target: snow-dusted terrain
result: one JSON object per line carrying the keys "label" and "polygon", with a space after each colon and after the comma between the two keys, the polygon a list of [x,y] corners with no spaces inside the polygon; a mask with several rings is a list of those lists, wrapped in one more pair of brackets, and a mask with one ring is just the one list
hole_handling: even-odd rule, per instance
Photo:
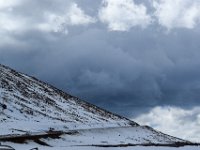
{"label": "snow-dusted terrain", "polygon": [[190,145],[191,143],[162,133],[154,130],[152,128],[145,126],[141,126],[134,122],[124,117],[112,113],[81,100],[39,80],[21,73],[15,71],[0,64],[0,140],[3,144],[12,146],[16,149],[29,149],[34,147],[39,147],[42,149],[89,149],[104,149],[105,147],[124,146],[134,146],[134,149],[139,149],[138,145],[155,146],[177,146]]}
{"label": "snow-dusted terrain", "polygon": [[199,150],[199,147],[197,146],[193,146],[177,147],[156,147],[154,146],[150,147],[142,146],[126,147],[113,147],[107,148],[101,147],[85,146],[74,146],[58,147],[60,146],[54,147],[48,147],[39,145],[35,143],[23,144],[24,145],[20,144],[10,143],[6,143],[7,145],[11,145],[11,146],[16,148],[16,150],[28,150],[32,148],[39,148],[39,150]]}
{"label": "snow-dusted terrain", "polygon": [[8,108],[1,112],[1,122],[0,127],[6,127],[6,129],[0,131],[1,134],[18,134],[26,132],[26,131],[37,132],[48,130],[50,127],[59,130],[81,128],[113,127],[118,126],[131,126],[129,125],[137,126],[137,124],[123,117],[108,112],[86,102],[82,101],[77,98],[67,94],[53,87],[34,78],[32,78],[3,66],[0,66],[0,104],[4,103]]}

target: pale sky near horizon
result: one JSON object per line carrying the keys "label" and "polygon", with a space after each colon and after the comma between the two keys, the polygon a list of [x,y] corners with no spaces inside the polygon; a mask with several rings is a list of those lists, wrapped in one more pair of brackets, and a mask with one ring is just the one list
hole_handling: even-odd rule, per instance
{"label": "pale sky near horizon", "polygon": [[[175,128],[182,125],[185,120],[185,125],[178,132],[182,130],[188,131],[186,138],[195,139],[200,138],[193,134],[200,133],[200,41],[200,0],[87,0],[0,0],[0,63],[27,74],[34,76],[51,84],[71,94],[112,111],[131,118],[135,118],[142,123],[151,125],[159,129],[163,130],[163,122],[167,122],[169,128]],[[159,115],[163,113],[169,116],[163,118]],[[164,119],[159,121],[158,117]],[[194,130],[189,132],[189,128]]]}

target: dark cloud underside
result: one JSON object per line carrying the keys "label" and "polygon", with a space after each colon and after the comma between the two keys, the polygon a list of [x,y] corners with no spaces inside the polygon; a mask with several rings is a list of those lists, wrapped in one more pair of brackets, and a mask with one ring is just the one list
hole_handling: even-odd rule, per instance
{"label": "dark cloud underside", "polygon": [[[149,22],[149,18],[153,14],[143,14],[143,18],[116,18],[115,14],[111,14],[110,18],[101,17],[98,11],[101,7],[105,7],[104,12],[118,7],[118,4],[108,5],[104,4],[100,1],[75,1],[76,3],[70,1],[66,2],[59,0],[58,2],[50,1],[35,1],[30,3],[24,2],[18,6],[14,7],[12,11],[7,11],[7,7],[1,10],[6,15],[11,19],[17,17],[25,22],[25,25],[19,23],[18,27],[6,26],[0,27],[0,35],[3,40],[0,46],[0,63],[10,66],[22,72],[35,76],[56,86],[72,94],[98,105],[127,116],[136,115],[153,107],[159,105],[174,105],[184,107],[192,107],[200,104],[200,72],[199,68],[200,64],[200,45],[199,41],[200,37],[200,31],[198,27],[194,25],[190,17],[187,21],[175,18],[177,21],[177,25],[164,20]],[[128,14],[132,14],[135,6],[141,5],[138,1],[133,4],[129,0],[130,10],[125,11]],[[153,8],[149,3],[142,4],[147,7],[146,13],[152,12]],[[142,8],[138,7],[136,14],[142,12],[146,12]],[[154,6],[160,8],[164,7],[164,3],[160,1],[159,6]],[[160,17],[155,15],[151,19]],[[181,5],[184,9],[186,5]],[[178,25],[181,21],[182,26]],[[166,13],[162,11],[160,14]],[[18,23],[17,21],[12,23]]]}

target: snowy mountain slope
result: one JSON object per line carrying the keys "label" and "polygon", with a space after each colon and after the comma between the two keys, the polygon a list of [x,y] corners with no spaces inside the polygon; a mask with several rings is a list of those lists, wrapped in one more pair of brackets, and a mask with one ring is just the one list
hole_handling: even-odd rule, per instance
{"label": "snowy mountain slope", "polygon": [[113,127],[118,126],[139,126],[136,123],[118,115],[116,115],[86,102],[82,101],[77,98],[63,92],[59,90],[54,87],[49,85],[34,78],[15,71],[7,67],[0,65],[0,104],[7,106],[7,109],[3,110],[0,108],[1,112],[0,121],[0,127],[5,126],[7,127],[7,130],[1,131],[1,134],[18,133],[23,129],[25,131],[35,131],[48,130],[48,128],[68,129],[81,128]]}
{"label": "snowy mountain slope", "polygon": [[[81,146],[94,145],[98,146],[137,145],[156,145],[154,144],[176,146],[178,145],[191,145],[192,143],[156,131],[149,127],[141,126],[134,122],[124,117],[112,113],[93,105],[79,99],[78,98],[65,93],[52,86],[37,79],[15,71],[0,64],[0,137],[0,141],[13,141],[11,140],[4,140],[10,138],[16,140],[27,137],[34,141],[55,147],[64,146],[62,147],[77,145]],[[48,133],[53,130],[56,131],[61,131],[61,134],[55,138],[46,138]]]}
{"label": "snowy mountain slope", "polygon": [[[86,146],[91,145],[101,147],[108,147],[119,146],[121,147],[129,145],[144,145],[148,146],[157,145],[172,145],[177,146],[175,144],[183,143],[187,143],[187,141],[182,140],[162,133],[145,126],[138,126],[136,127],[115,127],[91,129],[83,129],[77,130],[76,129],[77,133],[71,134],[65,134],[61,136],[62,142],[60,142],[59,146],[63,147],[72,145],[77,146]],[[56,140],[43,139],[42,141],[43,141],[50,144],[52,146],[56,146],[58,142],[59,143],[60,139]]]}
{"label": "snowy mountain slope", "polygon": [[[81,150],[86,148],[89,149],[109,149],[113,147],[118,148],[124,149],[127,147],[132,147],[133,150],[138,146],[142,146],[139,148],[143,149],[142,145],[143,146],[148,147],[160,147],[160,149],[164,147],[177,147],[190,146],[191,149],[198,147],[198,144],[194,144],[162,133],[145,126],[137,126],[133,127],[116,127],[102,128],[82,129],[71,131],[72,134],[62,134],[59,138],[53,137],[55,138],[47,138],[33,139],[34,143],[29,139],[26,143],[22,144],[20,149],[24,149],[21,147],[27,147],[26,150],[34,147],[38,147],[42,149],[63,149],[67,150],[67,149],[71,150],[72,148]],[[2,145],[13,145],[14,148],[19,147],[19,145],[8,142],[2,141]],[[18,141],[16,140],[13,142],[15,143]],[[48,147],[44,147],[45,144]]]}
{"label": "snowy mountain slope", "polygon": [[11,145],[13,147],[17,150],[30,150],[32,148],[39,148],[39,150],[199,150],[199,147],[197,146],[192,146],[178,147],[180,148],[174,147],[168,147],[154,146],[150,147],[144,146],[126,147],[112,147],[106,148],[102,147],[86,146],[66,146],[48,147],[39,145],[35,143],[23,144],[10,143],[6,143],[7,145]]}

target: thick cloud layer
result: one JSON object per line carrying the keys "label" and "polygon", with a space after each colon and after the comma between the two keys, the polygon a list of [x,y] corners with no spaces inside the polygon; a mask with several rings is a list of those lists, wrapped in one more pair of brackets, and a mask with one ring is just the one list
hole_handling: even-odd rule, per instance
{"label": "thick cloud layer", "polygon": [[198,0],[174,0],[153,0],[153,6],[156,10],[154,14],[158,19],[159,24],[160,24],[170,29],[173,28],[194,28],[200,20],[200,1]]}
{"label": "thick cloud layer", "polygon": [[135,26],[140,26],[145,27],[150,24],[151,20],[151,18],[148,14],[147,16],[146,7],[143,5],[137,5],[131,0],[123,0],[125,1],[119,0],[103,0],[103,5],[99,12],[99,16],[100,20],[104,23],[107,23],[108,25],[109,30],[120,31],[126,31]]}
{"label": "thick cloud layer", "polygon": [[9,0],[4,3],[3,0],[0,3],[0,63],[10,66],[18,70],[37,77],[50,83],[64,90],[112,111],[128,116],[135,116],[157,105],[175,105],[181,107],[192,107],[200,104],[200,70],[199,72],[200,61],[199,40],[200,36],[199,21],[200,16],[199,9],[200,5],[199,0],[182,1],[178,0],[171,1],[167,0],[151,0],[147,1],[131,0],[85,0],[84,2],[79,0],[71,1],[55,0]]}
{"label": "thick cloud layer", "polygon": [[200,123],[200,107],[196,107],[192,109],[183,109],[176,107],[172,107],[166,106],[168,107],[157,107],[153,108],[150,112],[141,115],[134,119],[132,120],[135,120],[144,125],[149,125],[163,132],[167,133],[176,137],[179,137],[183,139],[187,139],[196,142],[200,142],[200,127],[199,129]]}

